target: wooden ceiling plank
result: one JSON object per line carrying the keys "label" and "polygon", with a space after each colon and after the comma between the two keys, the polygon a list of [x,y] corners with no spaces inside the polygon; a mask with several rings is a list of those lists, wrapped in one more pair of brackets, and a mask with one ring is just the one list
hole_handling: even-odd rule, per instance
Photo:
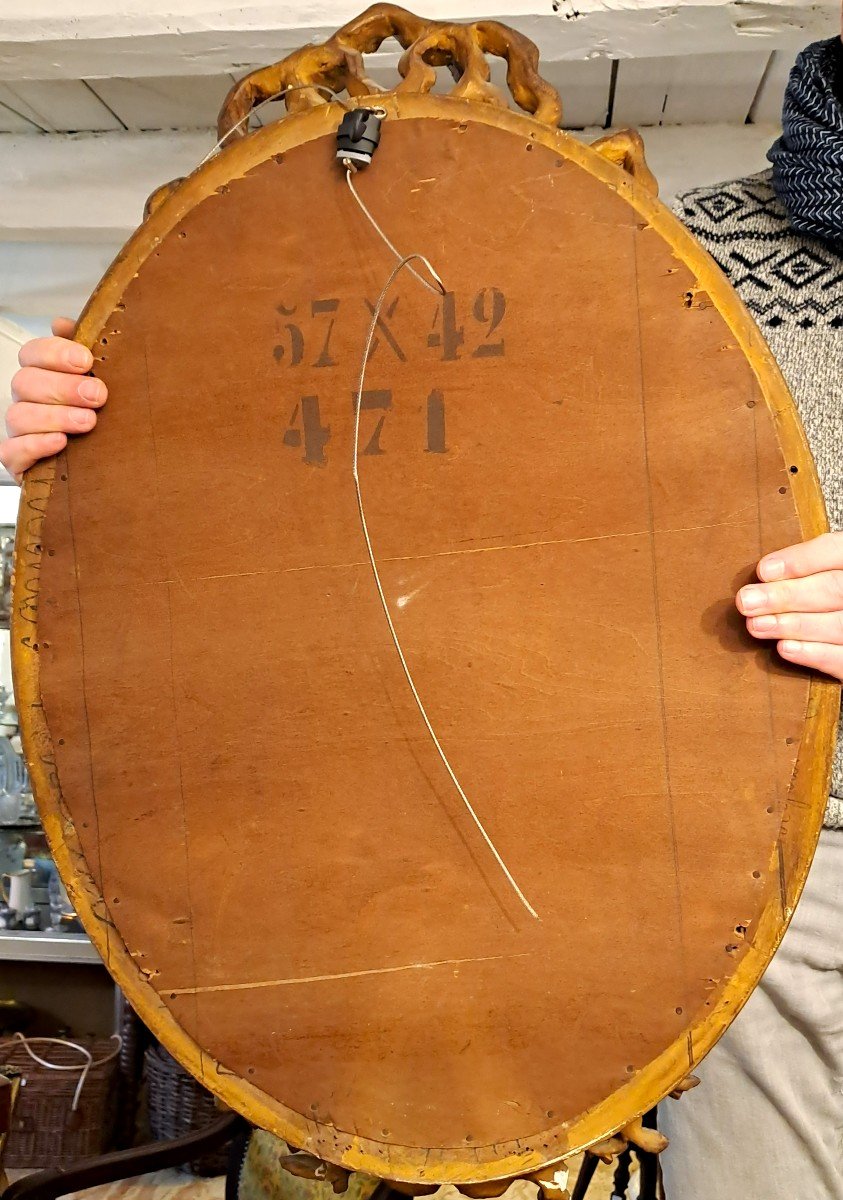
{"label": "wooden ceiling plank", "polygon": [[750,120],[754,123],[779,122],[781,115],[784,92],[794,63],[795,55],[788,51],[774,51],[770,57],[767,68],[761,80],[750,110]]}
{"label": "wooden ceiling plank", "polygon": [[743,123],[747,117],[768,60],[765,52],[751,52],[742,54],[716,55],[696,54],[683,57],[623,60],[619,62],[612,121],[617,125],[645,126],[674,124]]}
{"label": "wooden ceiling plank", "polygon": [[36,126],[16,112],[0,103],[0,134],[11,134],[20,133],[27,134],[40,132]]}
{"label": "wooden ceiling plank", "polygon": [[9,86],[0,82],[0,131],[14,133],[26,133],[49,132],[49,127],[42,122],[15,93]]}
{"label": "wooden ceiling plank", "polygon": [[674,84],[670,90],[664,117],[664,124],[745,122],[768,61],[768,55],[762,51],[742,54],[716,55],[695,55],[686,60],[673,59],[676,71]]}
{"label": "wooden ceiling plank", "polygon": [[45,130],[52,132],[102,131],[120,129],[120,124],[82,80],[49,80],[43,81],[21,80],[7,87],[18,110]]}
{"label": "wooden ceiling plank", "polygon": [[231,85],[231,77],[228,73],[212,76],[197,76],[149,78],[116,78],[91,81],[98,96],[130,131],[173,129],[210,128],[215,126],[218,111]]}
{"label": "wooden ceiling plank", "polygon": [[581,61],[562,60],[541,64],[541,73],[558,91],[562,99],[563,115],[563,126],[568,129],[582,129],[589,126],[602,126],[607,121],[613,62],[604,58]]}

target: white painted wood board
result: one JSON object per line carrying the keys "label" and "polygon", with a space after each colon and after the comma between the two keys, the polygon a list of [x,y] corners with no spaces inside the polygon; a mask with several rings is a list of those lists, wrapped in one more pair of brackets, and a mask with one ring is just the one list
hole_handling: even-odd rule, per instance
{"label": "white painted wood board", "polygon": [[672,57],[630,59],[619,61],[612,118],[614,124],[631,126],[696,123],[743,123],[747,118],[769,60],[765,51],[714,55],[706,54]]}
{"label": "white painted wood board", "polygon": [[24,106],[20,104],[11,87],[0,82],[0,133],[37,133],[45,131],[32,121],[23,110]]}
{"label": "white painted wood board", "polygon": [[0,97],[42,130],[49,132],[103,131],[121,129],[121,124],[83,80],[50,80],[42,81],[20,80],[7,84],[0,84]]}
{"label": "white painted wood board", "polygon": [[[361,10],[358,0],[316,5],[315,0],[250,0],[126,0],[117,6],[110,0],[27,0],[27,5],[0,5],[0,79],[111,78],[118,71],[123,78],[238,73],[245,64],[271,62],[310,40],[320,41]],[[839,31],[839,0],[541,0],[430,0],[423,6],[426,16],[451,20],[495,18],[514,25],[536,41],[545,60],[566,59],[663,57],[688,54],[689,48],[701,54],[747,51],[793,50]]]}
{"label": "white painted wood board", "polygon": [[209,128],[215,127],[218,111],[232,83],[230,75],[223,74],[215,76],[202,76],[143,78],[116,78],[91,81],[91,87],[116,115],[124,127],[132,131]]}
{"label": "white painted wood board", "polygon": [[753,103],[750,116],[753,123],[780,122],[781,114],[784,93],[796,55],[791,51],[775,51],[771,56]]}

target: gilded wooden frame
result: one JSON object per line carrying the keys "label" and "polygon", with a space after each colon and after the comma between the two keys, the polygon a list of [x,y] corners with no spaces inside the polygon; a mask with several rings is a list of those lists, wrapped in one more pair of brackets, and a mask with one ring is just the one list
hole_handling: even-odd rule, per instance
{"label": "gilded wooden frame", "polygon": [[[246,1080],[216,1071],[201,1048],[186,1035],[136,964],[108,918],[106,904],[87,871],[72,821],[62,799],[51,738],[40,697],[38,610],[41,524],[49,502],[57,459],[38,463],[27,475],[22,494],[16,554],[12,656],[15,687],[27,762],[51,850],[84,926],[111,973],[145,1023],[167,1048],[225,1103],[290,1143],[350,1169],[412,1184],[473,1183],[526,1175],[602,1140],[623,1127],[674,1090],[717,1041],[750,994],[777,947],[801,893],[823,821],[839,705],[839,686],[817,675],[811,682],[805,729],[785,811],[789,845],[799,848],[789,865],[780,894],[774,894],[760,916],[755,936],[738,968],[705,1016],[617,1092],[575,1119],[533,1139],[494,1147],[466,1147],[458,1152],[395,1147],[325,1128],[269,1099]],[[385,109],[389,120],[406,118],[483,123],[535,142],[572,161],[621,195],[668,243],[695,273],[699,287],[711,296],[752,367],[773,417],[782,453],[798,470],[791,478],[794,501],[806,540],[828,529],[817,473],[795,407],[767,344],[728,281],[687,230],[656,198],[647,172],[629,162],[629,142],[609,140],[594,150],[567,134],[504,108],[448,97],[380,93],[368,101]],[[256,131],[199,167],[160,203],[119,254],[94,293],[78,323],[75,339],[91,348],[129,282],[155,248],[188,211],[221,186],[268,158],[314,139],[333,134],[343,113],[338,105],[321,105]]]}

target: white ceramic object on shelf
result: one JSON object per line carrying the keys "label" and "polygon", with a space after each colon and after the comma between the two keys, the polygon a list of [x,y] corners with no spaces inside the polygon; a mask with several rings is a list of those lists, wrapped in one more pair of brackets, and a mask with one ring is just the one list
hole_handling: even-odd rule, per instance
{"label": "white ceramic object on shelf", "polygon": [[33,886],[35,875],[34,870],[25,866],[21,870],[0,876],[0,888],[3,900],[15,913],[22,914],[34,908],[34,899]]}

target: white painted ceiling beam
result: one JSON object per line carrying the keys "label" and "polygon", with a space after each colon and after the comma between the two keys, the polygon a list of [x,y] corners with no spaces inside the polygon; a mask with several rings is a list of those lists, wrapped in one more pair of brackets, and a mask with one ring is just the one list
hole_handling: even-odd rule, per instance
{"label": "white painted ceiling beam", "polygon": [[[272,62],[308,41],[321,41],[363,7],[352,0],[327,6],[310,0],[257,0],[244,4],[234,0],[134,0],[116,7],[111,0],[28,0],[26,5],[0,6],[0,80],[103,79],[118,75],[132,78],[239,72],[251,64]],[[840,0],[505,0],[429,0],[421,6],[429,17],[463,20],[495,17],[532,36],[547,61],[563,59],[663,57],[699,53],[794,51],[810,41],[839,31]]]}

